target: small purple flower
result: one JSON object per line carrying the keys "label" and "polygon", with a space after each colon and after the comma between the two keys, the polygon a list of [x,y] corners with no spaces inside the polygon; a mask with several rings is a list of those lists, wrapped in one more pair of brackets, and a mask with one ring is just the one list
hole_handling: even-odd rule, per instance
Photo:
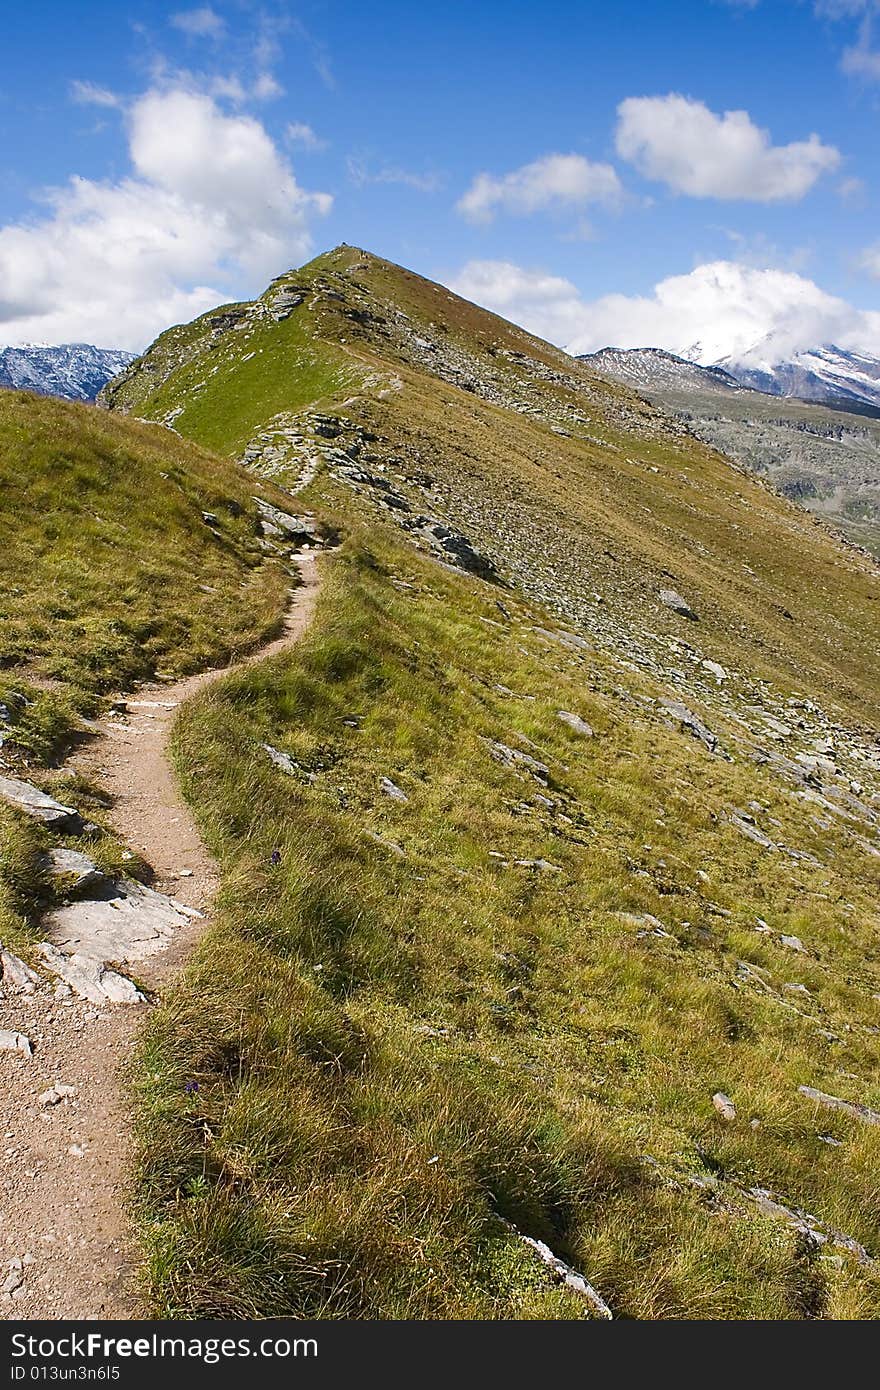
{"label": "small purple flower", "polygon": [[271,852],[270,861],[273,866],[278,866],[281,862],[282,858],[280,850],[276,848]]}
{"label": "small purple flower", "polygon": [[197,1093],[199,1090],[199,1085],[197,1081],[190,1080],[185,1085],[185,1089],[186,1093],[191,1095]]}

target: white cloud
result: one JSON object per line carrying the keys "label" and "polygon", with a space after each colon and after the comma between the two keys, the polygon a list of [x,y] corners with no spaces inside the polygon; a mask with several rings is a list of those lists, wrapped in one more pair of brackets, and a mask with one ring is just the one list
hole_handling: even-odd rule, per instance
{"label": "white cloud", "polygon": [[475,261],[467,264],[449,283],[452,289],[576,353],[591,352],[610,345],[624,348],[651,346],[694,357],[706,365],[727,356],[779,360],[796,351],[832,342],[844,347],[880,353],[880,312],[859,311],[846,302],[824,292],[812,281],[795,273],[773,269],[757,269],[726,260],[705,264],[684,275],[670,277],[658,283],[649,296],[610,294],[589,302],[565,279],[498,261]]}
{"label": "white cloud", "polygon": [[442,176],[435,172],[422,173],[408,170],[395,165],[383,165],[372,170],[367,159],[357,156],[349,156],[346,162],[349,176],[353,184],[359,188],[374,184],[395,184],[409,187],[419,192],[430,193],[436,192],[443,184]]}
{"label": "white cloud", "polygon": [[71,96],[74,101],[80,104],[91,105],[107,108],[117,108],[121,106],[121,99],[113,92],[89,81],[75,80],[71,84]]}
{"label": "white cloud", "polygon": [[876,7],[876,0],[815,0],[814,9],[817,15],[834,19],[839,19],[866,13]]}
{"label": "white cloud", "polygon": [[200,76],[198,78],[182,70],[174,76],[182,89],[197,91],[203,88],[216,98],[229,101],[236,105],[242,105],[247,101],[248,93],[241,79],[235,74],[220,74],[207,78]]}
{"label": "white cloud", "polygon": [[660,97],[627,98],[618,106],[617,152],[647,178],[664,183],[674,191],[692,196],[767,202],[799,199],[805,195],[823,173],[833,170],[840,162],[840,152],[811,133],[807,140],[774,147],[767,131],[755,125],[746,111],[728,111],[719,117],[703,103],[675,93]]}
{"label": "white cloud", "polygon": [[872,30],[869,16],[862,23],[856,44],[845,49],[841,59],[841,68],[846,74],[880,81],[880,49],[872,47]]}
{"label": "white cloud", "polygon": [[839,183],[836,190],[838,195],[844,203],[851,205],[860,205],[864,203],[867,191],[867,186],[862,178],[854,177],[846,177]]}
{"label": "white cloud", "polygon": [[814,9],[818,16],[834,20],[859,19],[856,42],[843,50],[840,66],[844,73],[869,80],[880,80],[880,48],[875,46],[875,25],[880,16],[880,0],[815,0]]}
{"label": "white cloud", "polygon": [[583,316],[586,306],[575,286],[567,279],[541,271],[528,270],[508,261],[488,260],[471,260],[447,283],[454,292],[519,324],[542,337],[561,345],[571,340],[583,328]]}
{"label": "white cloud", "polygon": [[880,279],[880,241],[866,248],[859,257],[857,263],[858,267],[876,279]]}
{"label": "white cloud", "polygon": [[115,183],[73,177],[65,187],[47,190],[42,197],[45,212],[32,220],[0,227],[0,338],[8,342],[88,340],[104,345],[139,348],[171,323],[186,319],[233,294],[255,290],[310,250],[309,217],[329,211],[330,195],[304,191],[263,126],[250,116],[224,114],[209,96],[183,90],[151,90],[134,102],[127,116],[131,173]]}
{"label": "white cloud", "polygon": [[258,74],[252,89],[252,95],[257,100],[271,100],[284,94],[284,89],[272,73],[265,71]]}
{"label": "white cloud", "polygon": [[171,15],[170,24],[192,37],[202,37],[216,40],[222,37],[225,32],[225,22],[209,5],[179,12]]}
{"label": "white cloud", "polygon": [[501,176],[480,173],[456,205],[459,212],[474,222],[489,223],[499,210],[520,216],[554,208],[581,208],[590,202],[612,208],[620,205],[623,195],[622,186],[615,170],[608,164],[592,162],[577,154],[550,154]]}
{"label": "white cloud", "polygon": [[309,124],[302,122],[291,122],[286,126],[285,138],[289,144],[296,146],[308,151],[319,151],[327,148],[327,141],[320,138]]}

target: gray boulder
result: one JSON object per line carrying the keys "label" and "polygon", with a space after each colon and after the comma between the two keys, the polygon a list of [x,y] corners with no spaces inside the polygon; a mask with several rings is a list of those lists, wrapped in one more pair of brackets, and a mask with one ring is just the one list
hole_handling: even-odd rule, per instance
{"label": "gray boulder", "polygon": [[27,994],[32,994],[41,978],[22,960],[11,952],[0,949],[0,983],[4,989]]}
{"label": "gray boulder", "polygon": [[75,830],[79,824],[79,815],[75,809],[60,803],[31,784],[12,777],[0,776],[0,799],[31,817],[58,830]]}
{"label": "gray boulder", "polygon": [[580,736],[589,738],[594,736],[594,731],[590,725],[575,713],[563,710],[558,710],[556,716],[574,732]]}
{"label": "gray boulder", "polygon": [[664,606],[693,621],[698,621],[698,616],[683,597],[676,590],[663,588],[659,592],[659,597]]}
{"label": "gray boulder", "polygon": [[391,799],[405,804],[409,799],[406,793],[395,783],[388,776],[382,776],[379,780],[379,786],[382,793]]}
{"label": "gray boulder", "polygon": [[47,853],[46,860],[50,876],[72,880],[76,890],[84,890],[94,887],[103,882],[105,877],[103,873],[89,856],[79,851],[66,848],[54,848]]}
{"label": "gray boulder", "polygon": [[254,498],[264,530],[267,534],[284,534],[291,540],[300,544],[313,543],[319,539],[317,524],[313,517],[306,515],[294,515],[281,510],[258,497]]}
{"label": "gray boulder", "polygon": [[26,1056],[31,1056],[33,1050],[29,1039],[23,1034],[15,1030],[0,1029],[0,1050],[20,1052]]}
{"label": "gray boulder", "polygon": [[700,740],[711,752],[715,752],[718,746],[717,736],[690,710],[682,702],[661,698],[660,704],[677,722],[682,731],[687,732]]}

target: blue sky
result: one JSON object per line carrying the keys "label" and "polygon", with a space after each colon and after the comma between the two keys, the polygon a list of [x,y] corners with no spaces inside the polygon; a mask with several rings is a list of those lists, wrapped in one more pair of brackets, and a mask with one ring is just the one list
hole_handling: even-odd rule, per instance
{"label": "blue sky", "polygon": [[783,352],[833,338],[880,353],[880,0],[703,0],[699,3],[422,3],[255,3],[221,0],[210,5],[47,2],[4,15],[4,58],[0,95],[0,341],[85,339],[139,348],[165,326],[220,301],[257,293],[273,275],[342,240],[360,244],[456,287],[554,339],[581,348],[652,341],[710,359],[769,341]]}

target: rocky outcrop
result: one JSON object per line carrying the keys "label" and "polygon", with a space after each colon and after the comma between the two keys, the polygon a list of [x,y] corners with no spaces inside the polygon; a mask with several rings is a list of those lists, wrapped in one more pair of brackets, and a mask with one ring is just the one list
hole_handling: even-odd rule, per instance
{"label": "rocky outcrop", "polygon": [[692,621],[698,621],[698,615],[684,598],[675,589],[663,588],[659,591],[660,602],[667,608]]}
{"label": "rocky outcrop", "polygon": [[165,949],[177,930],[185,926],[189,919],[200,914],[170,898],[130,879],[108,880],[101,896],[68,903],[54,910],[45,918],[46,938],[38,950],[50,971],[66,982],[79,995],[96,1004],[144,1002],[144,994],[116,966],[135,965]]}
{"label": "rocky outcrop", "polygon": [[75,830],[80,827],[80,819],[76,810],[59,802],[30,783],[12,777],[0,776],[0,798],[9,805],[47,826],[57,830]]}

